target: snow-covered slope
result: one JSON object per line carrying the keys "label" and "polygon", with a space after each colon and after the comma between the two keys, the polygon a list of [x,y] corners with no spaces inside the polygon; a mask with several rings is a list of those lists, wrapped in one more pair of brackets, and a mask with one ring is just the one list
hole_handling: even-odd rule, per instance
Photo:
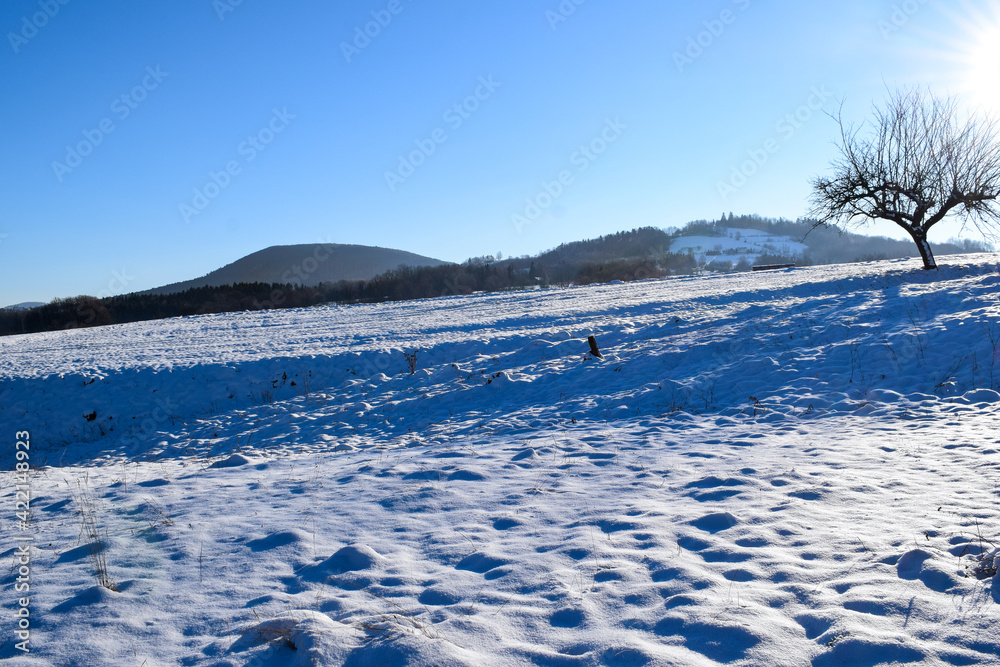
{"label": "snow-covered slope", "polygon": [[[32,516],[23,534],[11,518],[1,524],[7,537],[34,537],[31,654],[3,645],[0,656],[19,664],[251,665],[322,664],[764,665],[995,664],[1000,662],[1000,589],[983,559],[1000,537],[1000,310],[997,256],[954,256],[937,272],[924,272],[911,260],[372,305],[195,317],[0,339],[0,431],[31,430]],[[105,536],[107,568],[117,592],[97,585],[78,511],[88,506]],[[13,512],[14,475],[7,473],[0,491]],[[1,602],[9,628],[18,602],[10,591]],[[589,334],[595,335],[604,359],[588,354]]]}
{"label": "snow-covered slope", "polygon": [[744,260],[753,265],[762,254],[767,254],[793,258],[802,256],[809,246],[788,236],[771,234],[760,230],[743,228],[722,228],[723,236],[685,236],[675,239],[671,244],[670,251],[676,253],[693,252],[700,264],[716,260],[731,261],[735,264]]}

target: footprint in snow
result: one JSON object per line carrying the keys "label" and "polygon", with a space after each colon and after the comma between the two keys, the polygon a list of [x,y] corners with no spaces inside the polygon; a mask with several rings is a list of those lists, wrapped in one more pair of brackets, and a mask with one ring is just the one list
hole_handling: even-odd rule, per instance
{"label": "footprint in snow", "polygon": [[689,483],[684,487],[692,490],[688,495],[701,502],[716,501],[738,495],[742,492],[735,487],[740,487],[746,484],[743,480],[732,478],[719,478],[715,476],[709,476]]}
{"label": "footprint in snow", "polygon": [[654,632],[658,635],[666,637],[679,637],[688,649],[701,654],[713,661],[727,663],[742,659],[746,656],[746,652],[761,642],[761,638],[741,625],[727,625],[716,622],[698,622],[682,617],[667,617],[658,622],[654,627]]}
{"label": "footprint in snow", "polygon": [[734,541],[738,546],[756,548],[765,547],[769,544],[767,540],[757,537],[748,537],[746,538],[740,538]]}
{"label": "footprint in snow", "polygon": [[550,618],[550,623],[553,627],[568,628],[573,628],[578,627],[584,623],[585,617],[584,613],[580,610],[571,608],[564,608],[553,613]]}
{"label": "footprint in snow", "polygon": [[896,643],[885,643],[862,639],[849,638],[835,643],[832,649],[817,656],[812,663],[812,667],[831,667],[845,665],[851,665],[872,664],[873,656],[877,656],[879,664],[915,663],[923,661],[926,657],[924,653],[911,647]]}
{"label": "footprint in snow", "polygon": [[933,555],[921,549],[913,549],[903,554],[896,563],[897,573],[900,578],[910,580],[920,580],[927,587],[938,592],[944,592],[957,584],[957,580],[949,573],[939,568],[931,561]]}
{"label": "footprint in snow", "polygon": [[684,594],[678,594],[670,597],[665,601],[665,609],[671,609],[683,606],[698,606],[704,604],[704,599]]}
{"label": "footprint in snow", "polygon": [[461,599],[461,597],[446,589],[432,587],[424,590],[418,598],[418,602],[425,605],[440,606],[450,605],[458,603]]}
{"label": "footprint in snow", "polygon": [[815,490],[800,490],[798,491],[793,491],[788,493],[788,496],[806,500],[817,500],[823,497],[823,493]]}
{"label": "footprint in snow", "polygon": [[691,536],[682,536],[677,541],[678,546],[688,551],[702,551],[709,548],[712,545],[708,542]]}
{"label": "footprint in snow", "polygon": [[58,614],[76,611],[81,607],[97,604],[113,602],[120,598],[120,593],[114,592],[103,586],[99,585],[93,585],[81,591],[74,596],[53,607],[50,613]]}
{"label": "footprint in snow", "polygon": [[609,534],[615,532],[633,530],[640,530],[646,526],[633,522],[610,519],[605,519],[597,522],[596,525],[600,528],[603,533]]}
{"label": "footprint in snow", "polygon": [[506,517],[498,518],[493,521],[493,528],[496,530],[507,530],[524,524],[512,518]]}
{"label": "footprint in snow", "polygon": [[803,614],[795,617],[795,621],[801,625],[806,634],[806,638],[812,640],[827,632],[833,625],[833,621],[825,618],[809,614]]}
{"label": "footprint in snow", "polygon": [[735,516],[727,512],[707,514],[689,523],[704,531],[712,534],[723,531],[736,525],[738,521]]}
{"label": "footprint in snow", "polygon": [[421,470],[404,475],[402,479],[406,481],[441,481],[444,477],[444,473],[436,470]]}
{"label": "footprint in snow", "polygon": [[726,548],[719,548],[702,551],[699,554],[705,562],[714,563],[737,563],[744,562],[753,558],[753,554],[744,552],[736,551]]}
{"label": "footprint in snow", "polygon": [[[71,503],[71,499],[67,499],[61,500],[41,508],[42,511],[49,512],[54,512],[64,508]],[[32,499],[32,504],[37,505],[41,498],[37,497]]]}
{"label": "footprint in snow", "polygon": [[456,569],[470,571],[482,574],[500,566],[507,565],[509,561],[478,552],[465,557],[456,565]]}
{"label": "footprint in snow", "polygon": [[674,580],[681,576],[684,573],[678,568],[670,567],[672,568],[658,569],[651,572],[651,580],[656,583],[661,583]]}
{"label": "footprint in snow", "polygon": [[684,488],[690,488],[707,489],[721,487],[732,487],[745,485],[744,481],[733,478],[728,478],[722,479],[713,475],[688,483]]}
{"label": "footprint in snow", "polygon": [[70,562],[85,559],[91,555],[91,548],[90,543],[87,543],[68,550],[59,554],[59,555],[55,562],[60,563]]}

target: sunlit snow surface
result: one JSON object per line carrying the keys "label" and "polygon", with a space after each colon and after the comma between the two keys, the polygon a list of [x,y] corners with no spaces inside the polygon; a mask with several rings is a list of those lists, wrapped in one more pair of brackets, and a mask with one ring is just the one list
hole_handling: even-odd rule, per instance
{"label": "sunlit snow surface", "polygon": [[[24,665],[652,665],[873,665],[918,662],[949,665],[1000,664],[1000,590],[977,555],[1000,544],[1000,257],[952,256],[938,272],[924,272],[911,260],[371,305],[206,316],[0,339],[0,430],[9,441],[7,470],[13,468],[13,432],[31,429],[33,473],[32,652],[26,657],[13,647],[13,573],[2,597],[5,635],[0,657]],[[108,569],[119,591],[98,587],[79,520],[80,494],[87,494],[106,539]],[[15,537],[13,476],[4,473],[2,531]],[[590,357],[586,337],[594,334],[605,358]],[[13,565],[14,542],[5,539],[3,555]],[[417,351],[414,374],[403,355]]]}

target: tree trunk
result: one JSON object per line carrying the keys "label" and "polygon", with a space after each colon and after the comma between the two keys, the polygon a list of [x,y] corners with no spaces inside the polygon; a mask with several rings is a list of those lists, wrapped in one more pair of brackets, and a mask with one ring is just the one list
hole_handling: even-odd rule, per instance
{"label": "tree trunk", "polygon": [[930,246],[926,238],[926,231],[920,229],[915,230],[908,230],[916,244],[922,260],[924,270],[937,269],[937,267]]}

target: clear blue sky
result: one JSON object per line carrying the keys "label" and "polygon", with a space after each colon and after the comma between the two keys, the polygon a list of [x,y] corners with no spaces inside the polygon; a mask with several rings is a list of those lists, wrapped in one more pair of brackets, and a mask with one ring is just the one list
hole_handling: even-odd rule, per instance
{"label": "clear blue sky", "polygon": [[[455,262],[481,254],[530,255],[565,242],[639,226],[674,226],[730,211],[796,219],[806,212],[810,178],[824,171],[835,153],[836,124],[822,112],[842,107],[847,118],[863,120],[888,87],[919,84],[966,96],[970,104],[994,104],[1000,39],[996,1],[847,0],[836,3],[748,0],[691,2],[580,0],[358,0],[353,2],[198,0],[151,2],[60,0],[7,0],[0,6],[3,150],[0,210],[0,305],[80,294],[122,293],[193,278],[269,245],[326,241],[395,247]],[[767,147],[766,159],[745,182],[731,179],[733,170]],[[951,227],[938,233],[939,241],[958,232]]]}

